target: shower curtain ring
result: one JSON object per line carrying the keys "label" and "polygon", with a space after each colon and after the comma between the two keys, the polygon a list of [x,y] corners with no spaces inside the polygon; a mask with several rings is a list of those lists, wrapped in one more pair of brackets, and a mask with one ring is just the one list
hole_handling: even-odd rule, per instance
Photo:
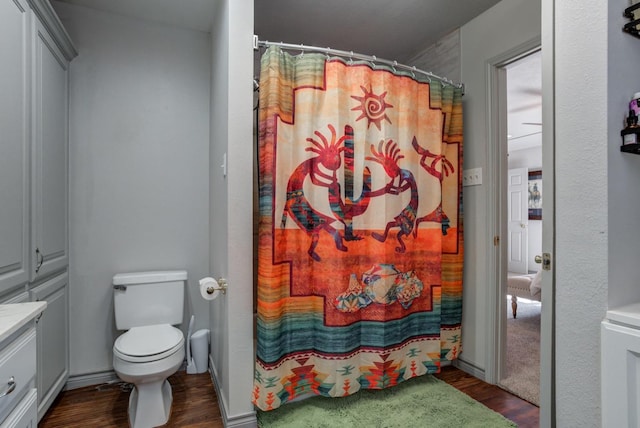
{"label": "shower curtain ring", "polygon": [[397,62],[395,59],[393,62],[392,68],[395,74],[396,72],[397,74],[396,65],[397,67]]}
{"label": "shower curtain ring", "polygon": [[415,74],[416,68],[414,65],[412,68],[411,74],[414,79],[416,78]]}
{"label": "shower curtain ring", "polygon": [[353,64],[353,51],[350,51],[350,55],[348,64],[351,65]]}

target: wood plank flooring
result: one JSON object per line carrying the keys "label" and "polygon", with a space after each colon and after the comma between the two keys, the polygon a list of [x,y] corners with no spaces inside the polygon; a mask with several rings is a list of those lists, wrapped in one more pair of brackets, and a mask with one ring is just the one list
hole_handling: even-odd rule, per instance
{"label": "wood plank flooring", "polygon": [[434,376],[451,385],[493,410],[501,414],[518,425],[519,428],[535,428],[539,427],[539,408],[536,406],[502,389],[497,386],[488,384],[483,381],[468,374],[454,367],[450,366],[442,369],[441,373]]}
{"label": "wood plank flooring", "polygon": [[[67,428],[84,427],[119,428],[128,426],[127,413],[129,390],[121,388],[118,383],[106,386],[93,386],[62,392],[39,424],[39,428]],[[174,400],[171,418],[166,426],[172,428],[223,428],[223,423],[218,405],[218,400],[209,374],[187,375],[183,370],[168,378],[172,386]],[[437,377],[455,387],[483,404],[513,421],[521,428],[539,427],[539,408],[510,394],[496,386],[490,385],[454,367],[445,367]]]}
{"label": "wood plank flooring", "polygon": [[[62,428],[89,427],[112,428],[128,427],[128,418],[127,413],[129,394],[129,388],[122,389],[117,383],[112,385],[99,387],[93,386],[62,392],[37,426],[41,428]],[[169,378],[172,387],[173,397],[172,413],[166,427],[177,428],[220,428],[224,427],[215,391],[209,373],[187,375],[185,371],[180,371]]]}

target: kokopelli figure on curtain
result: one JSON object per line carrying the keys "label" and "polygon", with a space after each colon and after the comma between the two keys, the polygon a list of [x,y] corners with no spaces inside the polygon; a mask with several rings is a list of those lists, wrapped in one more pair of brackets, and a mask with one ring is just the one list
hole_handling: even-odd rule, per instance
{"label": "kokopelli figure on curtain", "polygon": [[380,140],[377,151],[372,143],[371,150],[374,156],[369,156],[364,159],[376,162],[382,165],[386,173],[392,179],[385,187],[386,193],[394,195],[398,195],[410,189],[410,200],[406,207],[391,221],[386,224],[385,230],[382,235],[372,231],[371,236],[381,242],[385,242],[392,227],[399,227],[400,229],[397,234],[397,238],[399,245],[395,250],[400,253],[404,253],[406,249],[406,245],[403,241],[403,236],[409,236],[414,228],[414,226],[417,215],[419,200],[417,183],[411,171],[399,167],[398,162],[405,157],[400,154],[400,148],[390,139],[383,148],[384,140]]}
{"label": "kokopelli figure on curtain", "polygon": [[[436,155],[420,146],[415,136],[412,141],[412,144],[417,153],[421,156],[420,165],[430,174],[438,179],[442,183],[443,179],[455,170],[451,162],[446,159],[444,155]],[[418,234],[418,227],[421,222],[436,222],[441,223],[442,230],[442,234],[446,235],[450,223],[449,219],[443,211],[442,206],[442,201],[433,212],[417,219],[413,233],[415,239]],[[437,162],[441,162],[441,171],[437,167]],[[430,159],[430,163],[426,162]]]}
{"label": "kokopelli figure on curtain", "polygon": [[[287,198],[280,227],[285,228],[288,214],[292,216],[296,224],[310,235],[312,240],[307,254],[315,260],[321,262],[321,258],[315,251],[319,241],[319,231],[324,230],[331,234],[339,251],[348,251],[342,240],[350,241],[359,240],[363,237],[353,234],[353,218],[362,214],[367,210],[371,197],[383,195],[387,191],[383,188],[376,191],[371,191],[371,174],[369,168],[365,167],[362,173],[362,193],[356,198],[354,194],[354,132],[351,126],[345,125],[343,136],[336,141],[337,134],[334,127],[330,123],[328,127],[331,133],[331,143],[318,130],[314,133],[322,142],[310,138],[306,140],[315,146],[304,149],[318,155],[304,161],[294,170],[289,179],[287,189]],[[308,177],[313,185],[328,188],[328,200],[335,219],[319,212],[305,196],[303,186]],[[342,164],[341,155],[344,151],[344,164],[345,197],[341,197],[341,185],[336,175]],[[344,237],[332,224],[336,219],[344,225]],[[329,175],[321,170],[321,166],[332,173]]]}
{"label": "kokopelli figure on curtain", "polygon": [[[281,222],[282,229],[286,226],[287,215],[290,215],[296,224],[311,236],[311,243],[307,253],[316,261],[321,261],[320,257],[315,251],[319,241],[319,234],[321,230],[325,230],[333,237],[337,249],[341,251],[348,251],[340,234],[331,224],[336,220],[316,210],[305,196],[303,187],[305,179],[310,178],[312,185],[329,188],[335,187],[337,183],[337,171],[341,164],[341,153],[346,149],[342,145],[346,137],[342,137],[336,141],[336,130],[330,123],[328,127],[331,133],[331,142],[319,131],[314,132],[320,141],[313,138],[305,139],[314,146],[304,149],[317,155],[306,160],[297,167],[290,176],[287,187],[287,197]],[[332,174],[330,175],[322,171],[321,166]]]}

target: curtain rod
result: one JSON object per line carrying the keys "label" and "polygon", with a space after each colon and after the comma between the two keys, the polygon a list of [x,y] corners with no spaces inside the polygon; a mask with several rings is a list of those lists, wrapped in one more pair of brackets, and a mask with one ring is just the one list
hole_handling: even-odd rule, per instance
{"label": "curtain rod", "polygon": [[413,73],[420,73],[425,75],[430,79],[434,79],[446,84],[462,89],[464,95],[464,83],[456,83],[449,79],[436,75],[433,73],[419,69],[415,67],[397,63],[397,61],[392,61],[358,53],[351,51],[346,51],[301,44],[297,45],[288,43],[263,41],[259,40],[257,35],[254,35],[254,49],[261,47],[277,46],[283,49],[306,51],[312,51],[345,58],[362,60],[373,63],[379,63],[387,65],[395,69],[400,69],[409,71]]}

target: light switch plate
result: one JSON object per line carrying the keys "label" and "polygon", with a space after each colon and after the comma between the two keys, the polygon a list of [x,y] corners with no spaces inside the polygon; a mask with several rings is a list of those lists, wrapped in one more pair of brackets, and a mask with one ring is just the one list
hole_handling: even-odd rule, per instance
{"label": "light switch plate", "polygon": [[473,168],[471,169],[463,170],[463,186],[467,186],[482,185],[482,168]]}

